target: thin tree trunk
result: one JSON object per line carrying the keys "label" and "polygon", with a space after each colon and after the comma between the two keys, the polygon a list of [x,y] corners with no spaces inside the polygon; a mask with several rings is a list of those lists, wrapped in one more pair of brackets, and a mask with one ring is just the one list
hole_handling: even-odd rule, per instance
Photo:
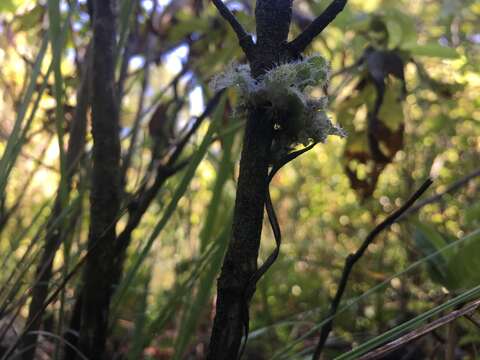
{"label": "thin tree trunk", "polygon": [[252,111],[247,122],[242,153],[235,206],[232,236],[224,261],[221,274],[218,283],[218,292],[216,314],[212,334],[209,355],[209,359],[236,359],[241,340],[246,319],[246,303],[250,300],[245,292],[250,279],[257,270],[257,262],[263,218],[264,207],[268,182],[267,178],[273,129],[270,123],[261,118],[261,113]]}
{"label": "thin tree trunk", "polygon": [[[250,108],[245,132],[233,220],[232,237],[226,254],[218,283],[217,293],[216,314],[210,342],[208,359],[236,359],[239,351],[242,335],[247,335],[249,322],[249,303],[255,291],[255,282],[261,274],[257,274],[257,260],[261,236],[264,208],[268,190],[268,171],[271,160],[270,152],[273,138],[273,123],[277,120],[267,117],[264,109],[272,104],[265,104]],[[333,0],[323,13],[316,18],[301,34],[291,41],[287,43],[292,14],[292,0],[257,0],[255,12],[257,40],[255,44],[252,38],[244,29],[227,7],[221,0],[211,0],[221,15],[232,27],[249,62],[252,76],[258,79],[266,72],[276,66],[301,58],[301,54],[316,36],[322,32],[344,8],[347,0]]]}
{"label": "thin tree trunk", "polygon": [[115,28],[115,21],[114,0],[94,0],[92,88],[92,128],[94,144],[93,149],[93,158],[92,185],[90,200],[90,224],[88,246],[90,253],[85,266],[84,283],[82,294],[82,310],[79,345],[81,351],[91,360],[102,359],[104,355],[108,325],[110,299],[112,291],[112,272],[114,260],[112,255],[115,249],[116,233],[115,229],[120,203],[120,169],[119,162],[120,154],[118,110],[115,98],[115,83],[114,78],[115,60],[114,56],[116,35]]}
{"label": "thin tree trunk", "polygon": [[[248,306],[255,290],[250,288],[250,282],[257,269],[257,261],[261,237],[264,209],[268,188],[268,171],[271,160],[271,148],[273,137],[273,123],[262,107],[250,109],[245,130],[236,197],[231,238],[218,281],[216,312],[209,348],[208,359],[237,359],[242,337],[248,326]],[[242,47],[246,50],[253,76],[257,78],[276,65],[290,61],[293,57],[288,48],[287,41],[291,18],[292,0],[258,0],[256,8],[257,43],[245,46],[245,41]],[[244,39],[239,36],[241,44]],[[222,4],[216,5],[220,9]]]}

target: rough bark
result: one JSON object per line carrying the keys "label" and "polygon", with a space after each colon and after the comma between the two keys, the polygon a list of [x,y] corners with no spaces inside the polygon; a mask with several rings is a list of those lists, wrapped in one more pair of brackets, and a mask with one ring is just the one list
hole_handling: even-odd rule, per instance
{"label": "rough bark", "polygon": [[[257,270],[257,262],[263,219],[263,211],[268,194],[268,172],[271,161],[270,152],[274,133],[273,128],[274,119],[268,118],[261,105],[249,110],[242,151],[234,214],[231,240],[224,261],[218,282],[216,312],[209,348],[208,359],[237,359],[242,336],[248,334],[249,304],[255,290],[255,283],[265,270]],[[292,15],[292,0],[257,0],[255,10],[257,42],[253,41],[223,2],[219,0],[211,0],[219,12],[236,33],[240,45],[248,59],[253,77],[258,78],[271,69],[280,64],[301,58],[301,54],[316,36],[322,32],[344,8],[347,0],[333,0],[323,13],[310,24],[296,39],[289,43],[287,41]]]}
{"label": "rough bark", "polygon": [[253,294],[244,294],[250,279],[257,270],[257,261],[262,227],[264,206],[266,197],[268,167],[270,159],[270,150],[273,132],[271,124],[263,119],[260,111],[252,111],[247,122],[244,138],[244,144],[241,158],[232,232],[232,237],[224,261],[220,277],[218,281],[218,292],[216,314],[212,333],[208,359],[235,359],[238,353],[246,319],[246,303]]}
{"label": "rough bark", "polygon": [[92,181],[90,199],[90,222],[88,247],[92,252],[86,261],[84,276],[84,285],[82,293],[82,311],[80,333],[80,349],[90,360],[103,359],[107,334],[109,309],[112,283],[113,256],[116,238],[116,232],[115,228],[120,202],[120,171],[119,162],[120,154],[118,113],[117,104],[115,100],[115,84],[114,77],[115,61],[114,57],[116,36],[115,23],[114,0],[94,0],[92,88],[93,94],[92,103],[93,162]]}
{"label": "rough bark", "polygon": [[[208,359],[237,359],[242,337],[248,325],[248,305],[254,292],[249,290],[250,281],[256,272],[264,209],[268,188],[268,171],[271,160],[270,154],[273,137],[273,124],[263,109],[259,107],[250,109],[245,130],[237,189],[231,238],[218,281],[216,312],[209,349]],[[287,39],[291,18],[292,0],[258,0],[256,9],[257,37],[258,41],[247,55],[254,77],[258,77],[277,64],[291,60],[293,57],[287,45]]]}

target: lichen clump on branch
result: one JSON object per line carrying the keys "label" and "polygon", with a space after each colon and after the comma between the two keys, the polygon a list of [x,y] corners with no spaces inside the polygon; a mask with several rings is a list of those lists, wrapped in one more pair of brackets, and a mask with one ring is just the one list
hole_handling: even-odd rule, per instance
{"label": "lichen clump on branch", "polygon": [[324,142],[329,135],[345,136],[344,131],[330,121],[326,113],[327,97],[315,98],[309,95],[307,87],[322,86],[328,81],[329,69],[327,62],[322,56],[314,55],[302,60],[281,64],[268,71],[258,79],[252,78],[249,65],[230,65],[225,72],[215,77],[210,84],[213,90],[217,91],[229,87],[234,87],[240,92],[240,102],[236,111],[244,111],[250,107],[261,107],[266,108],[268,116],[273,122],[278,134],[275,138],[274,148],[278,151],[286,151],[299,144],[307,145],[312,142]]}

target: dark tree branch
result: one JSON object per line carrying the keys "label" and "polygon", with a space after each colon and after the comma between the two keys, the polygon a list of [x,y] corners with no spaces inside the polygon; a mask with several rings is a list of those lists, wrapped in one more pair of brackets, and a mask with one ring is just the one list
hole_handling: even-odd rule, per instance
{"label": "dark tree branch", "polygon": [[270,160],[270,152],[273,135],[273,128],[267,119],[266,114],[258,109],[253,109],[250,113],[246,124],[237,189],[232,228],[232,235],[222,268],[218,283],[216,311],[207,359],[212,360],[218,360],[237,359],[242,337],[244,335],[245,325],[248,320],[248,305],[251,297],[245,294],[250,280],[257,270],[257,261],[262,228],[264,207],[268,190],[268,168]]}
{"label": "dark tree branch", "polygon": [[[126,253],[131,240],[131,236],[140,223],[144,215],[162,187],[168,179],[183,168],[187,164],[188,160],[178,161],[189,141],[203,122],[209,116],[219,103],[223,91],[215,94],[208,102],[202,114],[197,117],[189,130],[175,147],[166,164],[157,166],[154,183],[147,188],[148,178],[142,179],[142,184],[133,196],[131,200],[127,201],[128,219],[126,226],[118,235],[113,254],[114,262],[112,273],[114,279],[113,284],[118,284],[121,278],[123,270]],[[76,345],[78,339],[77,333],[80,325],[82,294],[84,290],[80,290],[76,300],[72,317],[73,320],[70,326],[69,333],[69,341]],[[65,359],[70,359],[66,354]]]}
{"label": "dark tree branch", "polygon": [[295,53],[299,54],[305,50],[310,44],[316,36],[320,34],[335,18],[344,8],[348,0],[333,0],[331,4],[327,7],[323,13],[319,16],[296,38],[289,43],[289,45]]}
{"label": "dark tree branch", "polygon": [[[232,234],[217,284],[217,292],[216,311],[207,358],[213,360],[234,359],[238,357],[242,336],[248,334],[249,313],[249,305],[255,289],[252,285],[255,281],[269,266],[272,260],[268,260],[259,270],[257,264],[261,238],[264,210],[267,204],[274,231],[278,240],[279,230],[268,195],[269,167],[272,161],[271,148],[274,136],[273,121],[264,106],[250,106],[248,112],[243,141],[233,219]],[[292,0],[257,0],[255,11],[257,42],[247,55],[253,78],[259,78],[266,72],[279,64],[298,59],[299,55],[292,52],[287,42],[292,13]],[[275,252],[270,259],[275,259]]]}
{"label": "dark tree branch", "polygon": [[413,206],[407,211],[403,214],[399,220],[403,220],[406,217],[416,212],[422,208],[426,205],[439,201],[441,201],[443,197],[447,194],[451,194],[455,192],[461,188],[466,185],[475,178],[480,176],[480,167],[474,171],[466,176],[459,179],[447,187],[447,189],[442,192],[423,200],[418,202],[415,206]]}
{"label": "dark tree branch", "polygon": [[399,219],[429,187],[434,182],[430,179],[427,179],[417,191],[398,209],[373,229],[367,236],[360,247],[355,253],[351,254],[346,258],[344,267],[337,291],[334,298],[331,303],[329,312],[327,316],[330,320],[321,327],[320,338],[316,348],[312,360],[318,360],[320,356],[333,325],[333,317],[335,316],[348,282],[350,274],[358,260],[363,256],[368,247],[380,233],[389,227]]}
{"label": "dark tree branch", "polygon": [[177,145],[168,160],[167,163],[158,167],[154,183],[147,189],[141,187],[134,199],[136,205],[130,208],[128,221],[126,226],[119,235],[116,245],[116,257],[118,257],[123,265],[123,254],[126,250],[130,242],[131,235],[138,225],[153,200],[166,180],[182,168],[186,164],[182,163],[178,164],[177,161],[191,138],[195,133],[203,122],[217,106],[223,92],[217,93],[208,103],[203,113],[198,116],[191,128],[185,135]]}
{"label": "dark tree branch", "polygon": [[222,0],[212,0],[212,1],[224,19],[229,22],[230,25],[237,35],[239,40],[241,40],[246,37],[249,36],[242,26],[231,12],[223,2]]}
{"label": "dark tree branch", "polygon": [[203,122],[212,112],[218,104],[224,91],[220,91],[214,95],[207,104],[202,114],[196,118],[194,123],[190,129],[176,146],[166,163],[158,166],[153,184],[147,188],[146,185],[147,181],[142,181],[142,185],[136,193],[128,206],[128,220],[125,227],[118,236],[115,246],[114,256],[115,260],[113,274],[114,284],[118,284],[121,279],[127,250],[133,233],[140,223],[144,215],[166,181],[172,176],[182,169],[186,166],[189,160],[180,161],[178,160],[192,136],[193,136]]}
{"label": "dark tree branch", "polygon": [[248,58],[251,53],[254,44],[251,37],[245,30],[225,4],[224,4],[222,0],[211,0],[216,7],[219,12],[222,16],[230,25],[236,34],[240,45]]}

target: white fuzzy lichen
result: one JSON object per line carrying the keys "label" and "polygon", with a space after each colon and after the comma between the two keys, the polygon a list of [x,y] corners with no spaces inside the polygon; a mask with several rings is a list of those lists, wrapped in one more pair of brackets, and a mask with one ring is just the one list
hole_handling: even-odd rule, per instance
{"label": "white fuzzy lichen", "polygon": [[306,145],[311,142],[324,142],[329,135],[345,136],[344,130],[332,123],[326,113],[327,97],[313,98],[308,93],[307,88],[313,86],[322,86],[328,81],[329,69],[327,62],[321,56],[315,55],[301,60],[278,65],[266,73],[259,79],[254,79],[251,75],[249,66],[231,64],[225,72],[215,77],[210,84],[211,88],[215,91],[234,86],[239,92],[241,101],[237,110],[260,106],[266,107],[275,123],[275,130],[279,130],[279,136],[275,139],[277,151],[282,151],[298,144]]}

